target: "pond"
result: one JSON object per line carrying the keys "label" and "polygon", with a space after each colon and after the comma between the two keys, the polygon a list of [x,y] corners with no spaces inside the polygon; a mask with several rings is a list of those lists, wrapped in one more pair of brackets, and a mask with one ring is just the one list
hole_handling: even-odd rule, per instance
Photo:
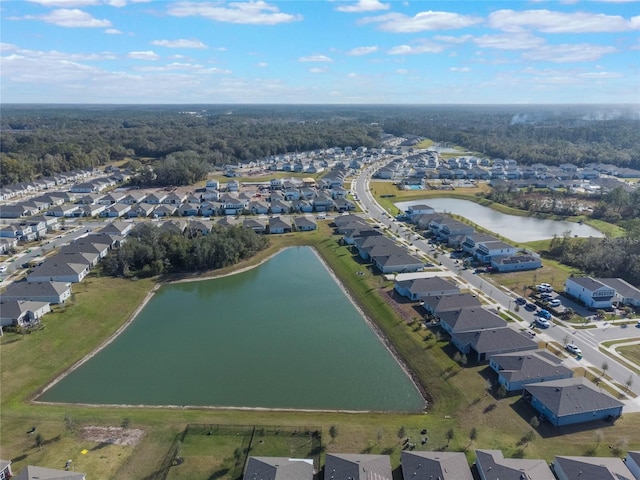
{"label": "pond", "polygon": [[223,278],[171,284],[161,287],[129,326],[110,344],[45,392],[39,399],[43,401],[100,404],[177,405],[336,410],[417,411],[424,407],[424,400],[411,380],[353,304],[313,249],[306,247],[294,247],[282,251],[256,268]]}
{"label": "pond", "polygon": [[422,201],[400,202],[395,204],[400,210],[405,211],[410,205],[427,204],[434,208],[436,212],[446,212],[461,216],[473,222],[483,228],[515,242],[526,242],[553,238],[554,234],[561,238],[566,231],[570,231],[572,236],[585,237],[604,237],[603,233],[590,226],[573,222],[553,220],[511,215],[505,214],[482,205],[466,200],[450,198],[430,198]]}

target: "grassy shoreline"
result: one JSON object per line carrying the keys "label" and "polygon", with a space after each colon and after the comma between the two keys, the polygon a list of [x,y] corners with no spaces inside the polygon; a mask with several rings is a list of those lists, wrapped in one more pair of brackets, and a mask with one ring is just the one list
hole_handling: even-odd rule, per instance
{"label": "grassy shoreline", "polygon": [[[581,455],[593,448],[593,430],[566,430],[562,436],[553,429],[539,428],[534,439],[524,452],[518,442],[529,427],[530,408],[515,397],[495,398],[486,391],[488,374],[486,365],[461,367],[453,361],[450,345],[427,330],[417,329],[399,316],[384,293],[390,286],[384,279],[367,271],[362,275],[355,274],[364,269],[345,246],[339,245],[328,226],[322,221],[317,232],[274,237],[269,247],[247,262],[214,273],[218,275],[255,265],[287,246],[306,245],[314,247],[354,300],[394,346],[409,368],[426,387],[433,401],[427,415],[408,413],[349,413],[333,412],[214,410],[202,408],[144,408],[133,406],[93,406],[36,404],[29,401],[36,391],[102,343],[128,320],[154,286],[156,279],[128,280],[91,276],[75,287],[72,303],[45,317],[46,329],[27,335],[6,334],[0,341],[1,410],[0,457],[13,460],[14,472],[29,464],[60,468],[60,459],[74,459],[76,470],[86,472],[89,478],[154,478],[154,472],[159,472],[176,438],[188,422],[242,425],[317,425],[327,431],[331,425],[339,425],[340,434],[332,441],[324,440],[327,452],[390,452],[393,467],[399,464],[400,450],[396,433],[402,427],[417,439],[422,428],[429,428],[430,443],[424,449],[435,449],[445,444],[447,431],[453,428],[456,433],[450,444],[450,450],[466,451],[471,461],[474,448],[500,448],[507,457],[518,455],[551,460],[557,452],[567,455]],[[119,426],[126,417],[131,427],[144,430],[145,435],[141,443],[132,447],[106,445],[98,449],[80,435],[80,427],[90,425]],[[615,425],[600,425],[603,445],[615,443],[618,438],[629,438],[628,448],[640,448],[635,428],[639,415],[624,415]],[[24,431],[35,425],[47,443],[40,449]],[[471,427],[477,428],[478,438],[471,443],[468,437]],[[612,454],[604,448],[596,454],[607,456]],[[84,448],[91,450],[86,456],[78,453]],[[165,281],[180,279],[175,276],[161,279]],[[215,451],[209,455],[218,462]]]}

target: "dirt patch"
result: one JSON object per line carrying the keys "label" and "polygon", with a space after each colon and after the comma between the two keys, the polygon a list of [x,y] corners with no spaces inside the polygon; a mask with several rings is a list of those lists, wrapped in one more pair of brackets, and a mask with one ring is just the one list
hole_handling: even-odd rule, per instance
{"label": "dirt patch", "polygon": [[102,444],[109,444],[130,446],[137,445],[144,435],[144,430],[118,427],[109,427],[90,426],[82,428],[80,435],[83,440],[85,440]]}

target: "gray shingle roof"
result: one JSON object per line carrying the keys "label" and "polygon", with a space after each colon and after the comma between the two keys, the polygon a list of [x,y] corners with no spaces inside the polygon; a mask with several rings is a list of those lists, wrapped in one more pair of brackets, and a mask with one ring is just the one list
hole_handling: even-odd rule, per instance
{"label": "gray shingle roof", "polygon": [[431,451],[417,452],[403,451],[401,455],[402,470],[404,479],[419,480],[474,480],[466,458],[465,454],[461,452],[443,452]]}
{"label": "gray shingle roof", "polygon": [[504,327],[477,331],[473,331],[455,334],[456,339],[463,345],[471,345],[479,354],[487,354],[520,350],[532,350],[537,349],[537,343],[527,336],[508,327]]}
{"label": "gray shingle roof", "polygon": [[517,382],[530,379],[532,381],[541,378],[557,375],[572,376],[572,370],[562,365],[560,359],[545,351],[534,351],[525,353],[517,352],[492,356],[491,360],[497,363],[501,369],[500,375],[510,382]]}
{"label": "gray shingle roof", "polygon": [[480,301],[475,297],[468,293],[458,293],[458,294],[424,297],[424,306],[426,310],[428,306],[431,312],[441,312],[449,310],[457,310],[463,308],[467,308],[480,307],[481,305]]}
{"label": "gray shingle roof", "polygon": [[245,480],[313,480],[313,464],[311,460],[295,459],[291,459],[284,457],[250,457],[243,478]]}
{"label": "gray shingle roof", "polygon": [[623,406],[623,403],[617,400],[605,392],[597,390],[595,386],[583,377],[575,377],[566,379],[545,382],[537,384],[527,385],[525,388],[543,404],[555,415],[558,417],[580,413],[602,410]]}
{"label": "gray shingle roof", "polygon": [[357,454],[326,454],[324,480],[346,480],[350,478],[354,480],[392,480],[392,475],[389,455]]}
{"label": "gray shingle roof", "polygon": [[507,326],[507,322],[496,314],[480,307],[475,308],[467,308],[456,310],[445,311],[438,314],[441,323],[446,323],[454,333],[461,332],[500,328]]}
{"label": "gray shingle roof", "polygon": [[501,450],[476,450],[476,466],[484,473],[484,477],[488,480],[520,480],[524,479],[547,480],[556,480],[545,460],[527,459],[505,459]]}
{"label": "gray shingle roof", "polygon": [[554,462],[554,469],[556,472],[561,471],[570,479],[591,480],[618,480],[633,479],[632,474],[620,458],[602,457],[556,456]]}

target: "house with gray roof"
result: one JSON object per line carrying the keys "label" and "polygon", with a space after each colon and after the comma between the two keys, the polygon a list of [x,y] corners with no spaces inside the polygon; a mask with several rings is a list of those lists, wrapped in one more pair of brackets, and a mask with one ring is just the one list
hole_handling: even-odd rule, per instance
{"label": "house with gray roof", "polygon": [[293,226],[295,231],[312,231],[317,229],[317,223],[311,219],[307,217],[293,217]]}
{"label": "house with gray roof", "polygon": [[2,294],[2,300],[29,300],[46,302],[54,304],[62,304],[71,296],[71,287],[69,283],[61,282],[33,282],[21,281],[12,283]]}
{"label": "house with gray roof", "polygon": [[619,401],[600,389],[583,377],[569,378],[524,386],[523,397],[539,412],[541,416],[555,426],[560,426],[618,417],[622,415],[623,403]]}
{"label": "house with gray roof", "polygon": [[620,278],[596,278],[595,280],[615,290],[615,300],[618,304],[623,305],[640,306],[640,289],[637,288]]}
{"label": "house with gray roof", "polygon": [[61,470],[42,467],[29,465],[16,475],[12,480],[86,480],[86,474],[73,471]]}
{"label": "house with gray roof", "polygon": [[314,475],[313,462],[311,459],[295,459],[284,457],[255,457],[251,456],[248,461],[243,480],[313,480]]}
{"label": "house with gray roof", "polygon": [[562,360],[548,352],[544,350],[531,350],[533,351],[508,353],[504,354],[492,355],[489,362],[491,369],[495,371],[498,377],[498,383],[504,386],[507,392],[520,391],[527,384],[544,382],[573,377],[573,370],[562,365]]}
{"label": "house with gray roof", "polygon": [[462,250],[476,257],[476,251],[481,243],[486,242],[491,242],[499,240],[494,236],[489,234],[483,233],[475,232],[464,236],[465,237],[461,244]]}
{"label": "house with gray roof", "polygon": [[268,225],[268,234],[278,234],[289,233],[293,230],[290,224],[284,221],[279,217],[270,217]]}
{"label": "house with gray roof", "polygon": [[70,250],[62,250],[53,256],[47,258],[45,262],[64,263],[71,263],[84,264],[92,268],[98,264],[100,257],[97,252],[81,252]]}
{"label": "house with gray roof", "polygon": [[417,480],[473,480],[473,476],[464,453],[460,452],[418,451],[405,451],[401,451],[401,460],[402,474],[404,479]]}
{"label": "house with gray roof", "polygon": [[509,459],[504,457],[503,453],[499,450],[488,450],[476,449],[476,466],[480,480],[556,480],[551,470],[545,460],[539,459],[523,459],[517,458]]}
{"label": "house with gray roof", "polygon": [[430,296],[447,295],[459,293],[460,289],[457,285],[446,280],[438,276],[433,277],[420,278],[397,281],[394,284],[394,290],[400,295],[408,298],[414,301],[420,300],[424,297]]}
{"label": "house with gray roof", "polygon": [[397,250],[394,248],[387,252],[375,254],[371,254],[371,259],[378,270],[385,274],[392,273],[416,272],[424,269],[425,263],[417,257],[408,253],[401,248]]}
{"label": "house with gray roof", "polygon": [[30,300],[9,300],[3,298],[0,302],[0,326],[21,326],[39,321],[42,316],[50,312],[50,303],[46,302]]}
{"label": "house with gray roof", "polygon": [[605,457],[565,456],[556,456],[552,464],[553,471],[558,480],[633,480],[632,473],[623,460],[619,458]]}
{"label": "house with gray roof", "polygon": [[475,253],[476,258],[485,263],[489,263],[492,258],[499,256],[507,256],[514,255],[518,252],[519,248],[509,244],[500,240],[493,240],[491,241],[483,241],[478,243]]}
{"label": "house with gray roof", "polygon": [[513,255],[497,256],[491,258],[491,267],[496,271],[502,273],[506,272],[530,270],[542,267],[542,262],[540,256],[536,254],[517,254]]}
{"label": "house with gray roof", "polygon": [[455,293],[457,294],[446,295],[428,296],[423,298],[424,302],[423,307],[429,314],[436,316],[445,311],[453,310],[457,310],[465,308],[481,308],[481,302],[473,295],[469,293]]}
{"label": "house with gray roof", "polygon": [[130,222],[118,221],[113,221],[98,231],[101,233],[115,234],[117,235],[126,236],[130,232],[134,225],[134,224]]}
{"label": "house with gray roof", "polygon": [[77,239],[69,244],[62,247],[61,251],[65,252],[80,253],[97,253],[100,258],[104,258],[107,254],[111,245],[108,240],[101,235],[97,234],[92,234]]}
{"label": "house with gray roof", "polygon": [[606,285],[599,281],[587,276],[588,277],[569,277],[565,282],[565,293],[574,298],[579,300],[586,306],[591,308],[604,309],[611,308],[615,293],[615,289]]}
{"label": "house with gray roof", "polygon": [[636,480],[640,480],[640,451],[629,451],[626,456],[624,460],[627,467],[631,472]]}
{"label": "house with gray roof", "polygon": [[451,335],[451,343],[462,353],[468,355],[475,355],[477,361],[480,362],[489,359],[490,356],[504,353],[536,350],[539,345],[527,335],[506,326],[501,328],[497,328],[481,330],[463,332]]}
{"label": "house with gray roof", "polygon": [[339,454],[327,453],[326,456],[324,472],[324,480],[392,480],[392,473],[389,455],[359,454]]}
{"label": "house with gray roof", "polygon": [[89,272],[89,266],[85,264],[45,261],[43,264],[35,268],[27,277],[27,282],[57,282],[78,283],[82,281]]}
{"label": "house with gray roof", "polygon": [[437,313],[436,317],[441,328],[450,335],[456,335],[465,332],[506,327],[508,323],[494,312],[481,307],[471,307],[445,311]]}
{"label": "house with gray roof", "polygon": [[266,225],[264,221],[262,221],[255,219],[249,218],[243,220],[243,227],[246,228],[252,229],[254,232],[259,233],[265,233],[266,231]]}
{"label": "house with gray roof", "polygon": [[370,224],[363,218],[357,215],[351,214],[341,215],[334,218],[333,222],[337,229],[338,233],[343,233],[342,229],[348,226],[370,226]]}

